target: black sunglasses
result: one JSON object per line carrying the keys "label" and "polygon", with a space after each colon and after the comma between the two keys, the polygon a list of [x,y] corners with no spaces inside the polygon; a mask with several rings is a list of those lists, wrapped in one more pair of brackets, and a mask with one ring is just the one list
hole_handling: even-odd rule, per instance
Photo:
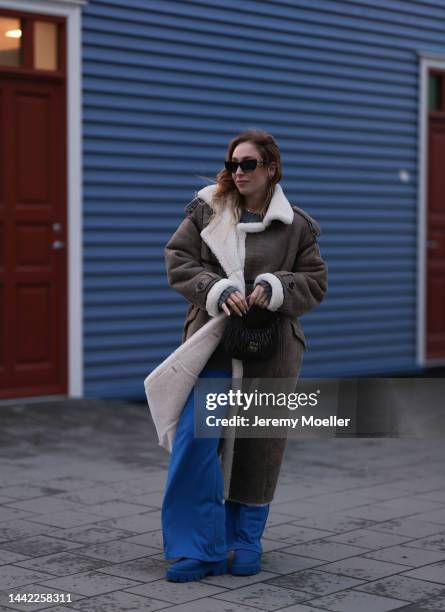
{"label": "black sunglasses", "polygon": [[224,162],[226,170],[231,173],[235,173],[240,166],[243,172],[251,172],[255,170],[258,165],[266,165],[266,162],[262,161],[258,161],[257,159],[248,159],[240,162],[234,161],[226,161]]}

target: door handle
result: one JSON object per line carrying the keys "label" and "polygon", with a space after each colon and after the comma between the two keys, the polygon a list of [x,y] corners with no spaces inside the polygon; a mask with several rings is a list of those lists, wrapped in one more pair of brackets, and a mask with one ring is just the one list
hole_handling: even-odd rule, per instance
{"label": "door handle", "polygon": [[64,248],[65,247],[65,243],[59,240],[57,240],[52,243],[52,248],[56,250],[59,250]]}

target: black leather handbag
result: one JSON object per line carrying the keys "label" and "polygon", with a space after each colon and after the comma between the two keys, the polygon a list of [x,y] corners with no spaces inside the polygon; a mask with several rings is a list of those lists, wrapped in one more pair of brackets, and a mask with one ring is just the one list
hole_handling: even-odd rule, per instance
{"label": "black leather handbag", "polygon": [[279,342],[279,320],[280,316],[276,313],[254,305],[242,317],[234,313],[228,318],[221,342],[224,350],[231,357],[243,360],[260,361],[266,360],[274,356],[278,350]]}

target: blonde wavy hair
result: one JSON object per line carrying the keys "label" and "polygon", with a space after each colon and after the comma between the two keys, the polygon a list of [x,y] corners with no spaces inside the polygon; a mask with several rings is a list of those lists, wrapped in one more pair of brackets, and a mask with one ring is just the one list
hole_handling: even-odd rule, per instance
{"label": "blonde wavy hair", "polygon": [[[255,145],[263,160],[268,164],[275,161],[276,167],[274,175],[271,179],[263,206],[259,211],[263,218],[274,193],[275,186],[281,179],[281,159],[278,145],[273,136],[265,131],[256,129],[246,129],[237,135],[228,143],[226,160],[231,160],[234,149],[242,142],[250,142]],[[212,215],[212,219],[219,216],[222,212],[224,208],[228,207],[231,211],[234,222],[239,223],[241,216],[245,198],[238,190],[232,178],[232,174],[224,168],[216,176],[217,188],[213,196],[211,207],[213,211]]]}

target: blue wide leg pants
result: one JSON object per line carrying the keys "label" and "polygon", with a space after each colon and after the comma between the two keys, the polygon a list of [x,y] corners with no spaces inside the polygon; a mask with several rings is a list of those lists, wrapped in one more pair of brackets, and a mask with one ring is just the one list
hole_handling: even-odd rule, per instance
{"label": "blue wide leg pants", "polygon": [[[220,459],[217,453],[219,438],[194,438],[194,388],[188,398],[179,421],[173,444],[162,508],[162,524],[165,559],[173,559],[181,557],[193,558],[205,561],[216,561],[226,559],[229,550],[246,549],[262,553],[261,539],[269,512],[270,505],[251,505],[225,500],[223,494],[224,485]],[[231,378],[231,374],[220,370],[204,369],[200,374],[200,378]]]}

